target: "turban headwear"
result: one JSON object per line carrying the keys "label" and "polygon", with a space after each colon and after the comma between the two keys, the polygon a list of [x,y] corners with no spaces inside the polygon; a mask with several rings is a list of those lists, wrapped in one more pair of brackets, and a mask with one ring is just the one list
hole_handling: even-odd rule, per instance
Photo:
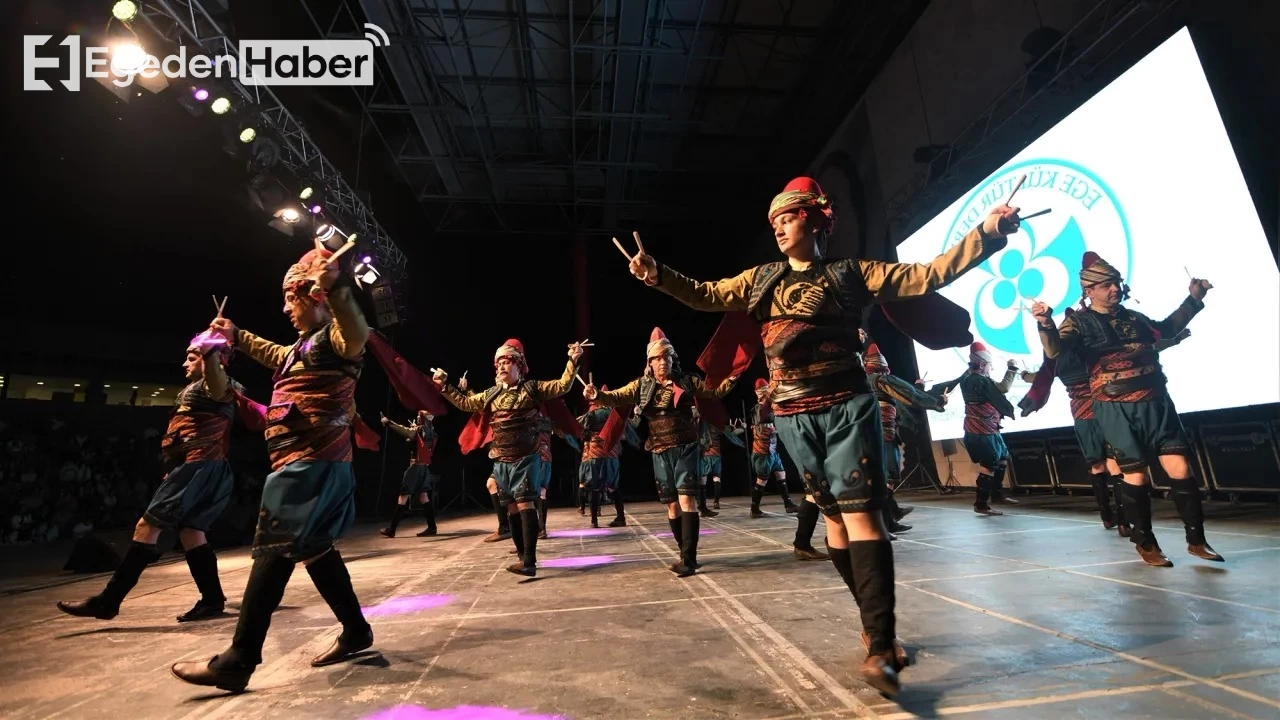
{"label": "turban headwear", "polygon": [[[774,197],[769,207],[768,220],[771,225],[779,215],[787,212],[804,211],[806,216],[816,225],[824,230],[830,230],[835,220],[834,210],[831,202],[814,179],[807,177],[798,177],[788,183],[781,193]],[[817,212],[806,212],[811,210]]]}

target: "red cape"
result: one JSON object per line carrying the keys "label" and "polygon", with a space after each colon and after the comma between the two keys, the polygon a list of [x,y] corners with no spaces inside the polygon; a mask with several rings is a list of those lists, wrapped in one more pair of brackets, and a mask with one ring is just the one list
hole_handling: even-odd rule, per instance
{"label": "red cape", "polygon": [[401,404],[406,408],[413,411],[424,410],[435,416],[441,416],[447,413],[448,405],[430,377],[415,368],[396,352],[380,334],[371,331],[367,344],[373,355],[386,374]]}

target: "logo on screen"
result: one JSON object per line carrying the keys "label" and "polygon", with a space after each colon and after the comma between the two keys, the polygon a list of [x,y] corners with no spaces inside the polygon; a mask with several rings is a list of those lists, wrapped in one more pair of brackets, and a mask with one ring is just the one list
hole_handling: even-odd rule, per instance
{"label": "logo on screen", "polygon": [[1064,159],[1040,158],[1017,162],[997,171],[967,197],[948,230],[943,251],[955,245],[990,213],[992,207],[1004,203],[1022,175],[1028,176],[1012,201],[1025,216],[1048,208],[1052,212],[1023,222],[1019,232],[1010,236],[1007,246],[969,272],[981,279],[971,310],[977,339],[1009,355],[1041,355],[1035,321],[1028,310],[1037,299],[1052,306],[1058,321],[1066,309],[1079,302],[1082,292],[1078,276],[1084,252],[1093,250],[1132,279],[1132,243],[1129,227],[1119,199],[1100,176],[1079,164]]}

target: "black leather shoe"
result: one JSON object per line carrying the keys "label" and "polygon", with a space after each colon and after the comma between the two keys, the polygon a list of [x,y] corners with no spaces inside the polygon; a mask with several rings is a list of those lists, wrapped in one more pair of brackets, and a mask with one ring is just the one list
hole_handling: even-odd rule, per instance
{"label": "black leather shoe", "polygon": [[416,534],[417,537],[425,537],[436,536],[438,532],[436,526],[431,526]]}
{"label": "black leather shoe", "polygon": [[216,670],[210,667],[212,660],[201,662],[178,662],[171,666],[171,672],[174,677],[191,684],[201,686],[209,686],[232,692],[243,692],[252,674],[253,669],[228,669]]}
{"label": "black leather shoe", "polygon": [[202,599],[195,604],[192,608],[185,613],[177,617],[177,622],[190,622],[211,619],[225,616],[225,602],[211,603],[207,603]]}
{"label": "black leather shoe", "polygon": [[718,516],[718,512],[711,510],[706,507],[699,508],[699,516],[709,518]]}
{"label": "black leather shoe", "polygon": [[668,568],[679,577],[688,577],[696,573],[696,568],[685,565],[683,562],[675,562]]}
{"label": "black leather shoe", "polygon": [[608,527],[623,527],[627,525],[626,520],[624,516],[617,516],[614,520],[608,523]]}
{"label": "black leather shoe", "polygon": [[373,643],[373,633],[370,627],[362,632],[358,631],[349,637],[346,631],[339,635],[327,650],[311,660],[311,667],[322,667],[342,662],[354,654],[372,647]]}
{"label": "black leather shoe", "polygon": [[528,577],[536,577],[536,565],[527,566],[522,562],[517,562],[507,567],[506,570],[511,573]]}
{"label": "black leather shoe", "polygon": [[902,524],[896,521],[894,521],[885,525],[891,533],[903,533],[911,530],[913,526]]}
{"label": "black leather shoe", "polygon": [[70,615],[81,617],[90,617],[103,620],[109,620],[115,618],[118,614],[118,608],[108,607],[97,595],[85,600],[77,601],[58,601],[57,608]]}

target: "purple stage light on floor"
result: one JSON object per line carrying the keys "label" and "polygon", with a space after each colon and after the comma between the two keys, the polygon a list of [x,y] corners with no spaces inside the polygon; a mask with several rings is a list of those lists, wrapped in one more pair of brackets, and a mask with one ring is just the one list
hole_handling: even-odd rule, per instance
{"label": "purple stage light on floor", "polygon": [[[702,528],[698,531],[700,536],[710,535],[719,533],[717,529],[711,528]],[[655,533],[652,536],[656,538],[673,538],[674,536],[671,531]]]}
{"label": "purple stage light on floor", "polygon": [[565,716],[540,714],[498,707],[462,705],[450,708],[432,709],[414,705],[401,705],[366,716],[361,720],[570,720]]}
{"label": "purple stage light on floor", "polygon": [[594,556],[574,556],[548,559],[539,561],[539,564],[544,567],[571,568],[587,567],[613,563],[615,560],[614,556],[606,555],[598,555]]}
{"label": "purple stage light on floor", "polygon": [[452,602],[454,598],[448,595],[417,595],[391,599],[374,606],[362,608],[364,614],[366,618],[412,613],[444,606]]}
{"label": "purple stage light on floor", "polygon": [[612,529],[602,528],[587,528],[585,529],[552,531],[548,533],[549,537],[554,538],[569,538],[590,537],[605,536],[613,534]]}

